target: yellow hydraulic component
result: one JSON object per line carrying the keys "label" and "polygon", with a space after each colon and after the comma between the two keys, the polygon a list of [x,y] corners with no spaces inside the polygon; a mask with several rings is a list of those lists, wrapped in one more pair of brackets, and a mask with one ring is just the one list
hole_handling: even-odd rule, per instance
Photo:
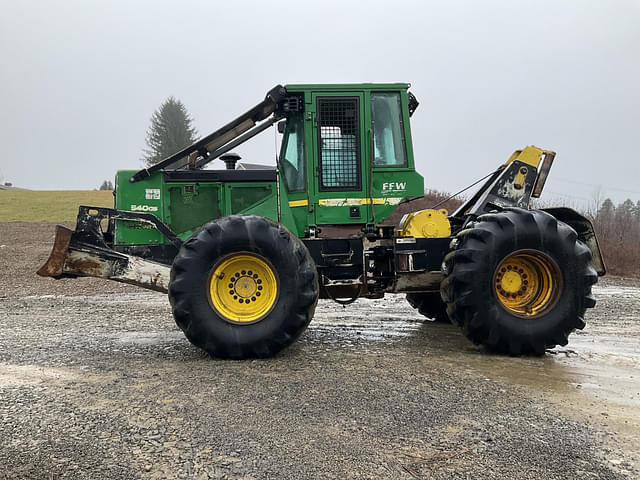
{"label": "yellow hydraulic component", "polygon": [[273,308],[277,300],[279,292],[279,283],[275,270],[267,260],[255,254],[244,252],[239,252],[223,258],[214,268],[209,281],[209,299],[212,306],[227,322],[238,324],[246,324],[255,323],[263,319]]}
{"label": "yellow hydraulic component", "polygon": [[447,217],[449,212],[445,209],[436,210],[432,209],[425,209],[404,215],[401,221],[397,232],[398,236],[403,236],[420,238],[431,237],[446,237],[451,235],[451,226]]}
{"label": "yellow hydraulic component", "polygon": [[511,156],[505,163],[506,165],[516,160],[532,166],[537,168],[542,160],[544,155],[547,154],[555,156],[555,152],[544,150],[534,146],[528,146],[521,150],[516,150]]}
{"label": "yellow hydraulic component", "polygon": [[494,292],[501,305],[511,313],[524,318],[534,318],[540,315],[553,306],[559,297],[562,289],[562,277],[558,266],[551,258],[541,252],[533,250],[520,250],[504,258],[496,269],[494,276]]}
{"label": "yellow hydraulic component", "polygon": [[518,190],[523,189],[528,171],[527,167],[522,166],[519,170],[517,174],[514,179],[513,184],[514,188]]}

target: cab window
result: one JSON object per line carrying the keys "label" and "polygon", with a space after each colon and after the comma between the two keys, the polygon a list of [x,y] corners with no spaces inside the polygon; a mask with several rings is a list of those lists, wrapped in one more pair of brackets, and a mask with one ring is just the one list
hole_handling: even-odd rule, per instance
{"label": "cab window", "polygon": [[373,140],[373,167],[407,167],[406,147],[403,126],[400,93],[383,92],[385,93],[371,93],[371,109]]}
{"label": "cab window", "polygon": [[287,124],[283,141],[283,148],[279,164],[286,187],[289,192],[297,192],[305,190],[305,169],[304,146],[304,122],[301,114],[291,115],[287,120]]}

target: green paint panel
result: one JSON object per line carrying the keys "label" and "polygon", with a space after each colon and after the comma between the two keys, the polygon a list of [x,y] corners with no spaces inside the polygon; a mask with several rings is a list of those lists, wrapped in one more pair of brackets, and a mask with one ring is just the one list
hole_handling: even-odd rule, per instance
{"label": "green paint panel", "polygon": [[167,223],[174,233],[183,233],[198,228],[203,224],[221,216],[221,207],[220,196],[221,184],[188,184],[170,183],[165,187],[168,194],[170,208],[166,216]]}
{"label": "green paint panel", "polygon": [[275,182],[256,182],[250,183],[246,182],[244,183],[230,183],[225,185],[226,195],[226,202],[225,215],[238,214],[254,214],[278,221],[276,185]]}
{"label": "green paint panel", "polygon": [[274,194],[271,185],[259,186],[252,185],[238,186],[232,185],[234,186],[229,186],[230,192],[230,196],[231,214],[237,214],[247,211],[252,207],[257,207],[257,204],[264,202],[268,197]]}
{"label": "green paint panel", "polygon": [[[115,188],[116,204],[116,209],[147,213],[151,213],[162,219],[163,206],[162,195],[162,174],[158,173],[139,182],[131,183],[128,179],[137,171],[131,170],[117,171]],[[115,243],[119,245],[145,245],[166,243],[163,235],[152,226],[144,223],[118,220],[115,226]]]}
{"label": "green paint panel", "polygon": [[[224,184],[220,182],[165,182],[163,172],[157,172],[148,178],[131,184],[129,179],[135,171],[118,171],[116,178],[116,209],[154,214],[182,239],[186,240],[204,224],[222,216],[233,214],[254,214],[277,220],[277,199],[275,182],[235,182]],[[142,245],[165,244],[170,242],[152,226],[144,223],[118,220],[116,224],[115,244],[120,245]]]}

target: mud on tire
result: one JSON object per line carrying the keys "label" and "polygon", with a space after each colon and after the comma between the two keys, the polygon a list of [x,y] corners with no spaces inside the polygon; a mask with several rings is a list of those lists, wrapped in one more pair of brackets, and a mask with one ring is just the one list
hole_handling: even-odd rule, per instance
{"label": "mud on tire", "polygon": [[[237,359],[272,356],[293,342],[305,329],[313,316],[318,296],[318,283],[315,265],[303,243],[283,226],[263,217],[252,215],[247,216],[233,215],[209,223],[183,244],[173,263],[169,287],[169,296],[175,320],[191,343],[203,349],[214,357]],[[227,259],[233,259],[235,255],[245,258],[256,258],[264,265],[268,265],[275,276],[276,289],[269,310],[250,322],[235,322],[232,316],[223,315],[225,304],[218,302],[216,308],[213,273]]]}
{"label": "mud on tire", "polygon": [[[457,247],[445,257],[445,278],[441,286],[441,294],[447,305],[447,311],[452,322],[460,326],[467,337],[476,344],[482,344],[490,350],[514,355],[525,354],[543,355],[546,349],[558,345],[566,345],[568,336],[573,330],[584,328],[584,312],[596,304],[590,288],[597,282],[597,274],[590,264],[591,253],[588,247],[578,239],[575,231],[546,212],[513,208],[479,217],[474,224],[457,235]],[[517,261],[511,267],[510,258],[523,262],[526,271],[528,262],[532,265],[531,270],[536,271],[537,262],[541,271],[537,287],[539,295],[526,287],[536,287],[533,281],[528,285],[527,278]],[[510,285],[517,285],[510,291],[505,292],[507,280],[502,273],[503,267],[505,272],[513,271],[509,279]],[[530,303],[519,302],[518,295],[523,298],[530,294]]]}

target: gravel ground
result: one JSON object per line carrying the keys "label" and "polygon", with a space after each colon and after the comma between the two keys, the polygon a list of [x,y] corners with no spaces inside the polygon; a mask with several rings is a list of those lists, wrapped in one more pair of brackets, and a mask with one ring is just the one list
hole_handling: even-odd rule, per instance
{"label": "gravel ground", "polygon": [[53,239],[53,224],[0,223],[0,478],[21,479],[147,478],[248,479],[323,479],[502,478],[507,479],[640,478],[640,282],[604,278],[595,291],[600,303],[589,316],[587,329],[572,336],[569,346],[555,349],[542,358],[513,358],[491,355],[469,344],[454,326],[425,323],[400,295],[374,301],[360,301],[346,308],[320,301],[314,321],[297,343],[272,360],[215,361],[190,344],[174,324],[165,295],[97,279],[55,280],[39,278],[33,273],[46,258]]}

